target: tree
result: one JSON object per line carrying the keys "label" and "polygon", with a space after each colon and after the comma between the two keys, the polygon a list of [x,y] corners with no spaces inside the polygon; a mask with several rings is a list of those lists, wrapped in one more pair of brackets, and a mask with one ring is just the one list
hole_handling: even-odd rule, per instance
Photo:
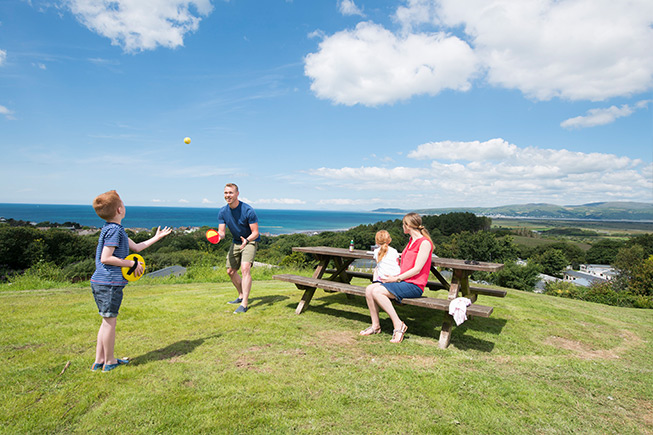
{"label": "tree", "polygon": [[526,266],[521,266],[513,262],[509,262],[505,264],[504,268],[491,274],[490,279],[494,284],[504,287],[518,289],[528,291],[533,291],[537,282],[539,281],[540,266],[531,262]]}
{"label": "tree", "polygon": [[556,277],[561,278],[563,277],[563,271],[569,264],[563,252],[557,249],[548,249],[541,254],[534,256],[529,259],[529,262],[533,262],[541,266],[542,273]]}
{"label": "tree", "polygon": [[591,264],[612,264],[614,261],[620,248],[624,246],[624,242],[607,239],[602,239],[592,245],[586,254],[586,261]]}
{"label": "tree", "polygon": [[522,257],[525,258],[529,258],[540,255],[551,249],[555,249],[561,251],[568,262],[566,263],[571,265],[573,269],[578,269],[580,264],[585,263],[585,252],[575,244],[564,241],[561,241],[546,245],[535,247],[529,255]]}
{"label": "tree", "polygon": [[648,297],[650,301],[653,296],[653,254],[643,261],[637,272],[633,277],[629,286],[632,293],[643,296]]}
{"label": "tree", "polygon": [[474,233],[464,232],[451,236],[451,245],[454,257],[462,259],[481,261],[496,262],[501,262],[515,259],[517,255],[517,247],[515,246],[511,237],[506,237],[498,240],[493,233],[484,231]]}

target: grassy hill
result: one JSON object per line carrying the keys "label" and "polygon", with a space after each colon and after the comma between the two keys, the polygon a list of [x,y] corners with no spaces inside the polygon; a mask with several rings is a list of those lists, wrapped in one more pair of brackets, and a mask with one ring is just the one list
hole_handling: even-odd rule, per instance
{"label": "grassy hill", "polygon": [[298,317],[293,313],[302,293],[289,284],[273,281],[255,281],[250,311],[244,315],[232,315],[233,306],[225,304],[235,295],[231,284],[154,284],[142,281],[127,288],[117,327],[117,356],[130,356],[134,362],[108,373],[90,372],[99,321],[89,289],[76,287],[49,290],[0,292],[0,398],[0,433],[276,433],[427,433],[462,434],[603,433],[637,434],[653,432],[653,311],[619,308],[510,290],[506,299],[482,297],[480,302],[496,307],[491,318],[475,318],[454,329],[450,348],[438,349],[438,335],[443,313],[409,306],[397,308],[409,327],[406,340],[400,345],[389,344],[391,323],[383,316],[383,334],[360,338],[357,333],[370,322],[363,298],[348,300],[345,295],[317,292],[308,311]]}
{"label": "grassy hill", "polygon": [[649,203],[625,202],[599,202],[590,204],[561,206],[552,204],[540,203],[501,206],[497,207],[467,207],[428,209],[415,210],[423,214],[441,214],[453,212],[470,212],[478,215],[512,217],[527,218],[558,219],[620,220],[631,221],[653,221],[653,204]]}

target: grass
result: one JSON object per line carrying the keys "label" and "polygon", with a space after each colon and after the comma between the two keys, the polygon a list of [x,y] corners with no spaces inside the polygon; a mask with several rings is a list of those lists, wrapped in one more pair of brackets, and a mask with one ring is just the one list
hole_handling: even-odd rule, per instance
{"label": "grass", "polygon": [[233,306],[225,303],[236,295],[230,283],[142,283],[128,286],[118,322],[116,354],[133,358],[133,363],[105,374],[90,371],[99,319],[89,288],[76,287],[0,292],[0,433],[8,433],[288,433],[541,433],[611,433],[630,434],[653,433],[653,311],[613,307],[510,290],[506,299],[481,297],[479,302],[496,307],[491,318],[475,318],[454,329],[451,346],[444,351],[436,347],[443,313],[410,306],[397,308],[409,327],[406,340],[400,345],[389,344],[391,325],[386,316],[382,317],[384,334],[359,338],[358,332],[370,323],[364,299],[317,291],[309,309],[299,317],[293,313],[302,293],[285,282],[255,281],[249,312],[243,315],[232,315]]}

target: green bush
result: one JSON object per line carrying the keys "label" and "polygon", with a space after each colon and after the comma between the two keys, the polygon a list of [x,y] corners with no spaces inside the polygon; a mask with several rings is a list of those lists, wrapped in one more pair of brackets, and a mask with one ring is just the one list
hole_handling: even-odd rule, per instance
{"label": "green bush", "polygon": [[558,282],[550,282],[545,285],[545,294],[553,296],[575,299],[615,306],[639,308],[653,308],[653,298],[634,294],[627,291],[619,291],[615,290],[615,283],[611,282],[596,283],[588,287],[581,287],[569,282],[560,281]]}
{"label": "green bush", "polygon": [[61,287],[70,284],[65,275],[60,267],[52,263],[46,262],[39,262],[28,269],[23,273],[10,278],[10,283],[9,285],[11,290],[46,289]]}
{"label": "green bush", "polygon": [[536,283],[539,281],[539,274],[540,272],[539,265],[529,262],[527,266],[522,266],[512,262],[507,262],[501,271],[491,273],[489,277],[489,281],[499,286],[527,291],[534,291]]}
{"label": "green bush", "polygon": [[77,282],[86,280],[90,280],[91,277],[95,270],[95,260],[92,258],[91,258],[63,267],[63,273],[66,278],[72,282]]}

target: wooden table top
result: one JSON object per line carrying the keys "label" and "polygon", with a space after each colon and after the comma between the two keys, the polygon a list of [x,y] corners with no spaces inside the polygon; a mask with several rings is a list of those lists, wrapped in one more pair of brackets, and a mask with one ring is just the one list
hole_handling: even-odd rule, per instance
{"label": "wooden table top", "polygon": [[[475,271],[496,272],[504,267],[502,263],[479,262],[473,262],[465,260],[438,257],[434,255],[432,259],[432,266],[462,270]],[[373,251],[353,250],[352,252],[345,248],[337,248],[322,246],[314,247],[293,247],[293,251],[308,253],[316,255],[323,255],[347,258],[362,259],[373,259]]]}

